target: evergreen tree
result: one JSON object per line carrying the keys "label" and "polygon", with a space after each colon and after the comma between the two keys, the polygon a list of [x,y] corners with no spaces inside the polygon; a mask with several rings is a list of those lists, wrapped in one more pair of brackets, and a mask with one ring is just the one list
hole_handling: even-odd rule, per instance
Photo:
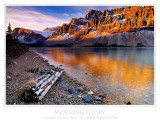
{"label": "evergreen tree", "polygon": [[9,24],[7,28],[6,34],[11,34],[12,32],[11,26],[9,22]]}
{"label": "evergreen tree", "polygon": [[11,33],[12,33],[10,22],[9,24],[6,31],[6,49],[8,49],[12,42],[13,41]]}

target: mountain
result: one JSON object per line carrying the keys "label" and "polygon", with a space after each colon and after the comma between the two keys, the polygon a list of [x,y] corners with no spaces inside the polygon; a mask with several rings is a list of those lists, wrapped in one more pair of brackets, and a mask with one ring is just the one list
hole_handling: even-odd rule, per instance
{"label": "mountain", "polygon": [[22,28],[15,28],[12,33],[12,36],[18,37],[19,41],[22,43],[33,44],[38,43],[42,43],[54,32],[56,31],[39,31],[33,30]]}
{"label": "mountain", "polygon": [[91,9],[87,13],[84,17],[85,18],[74,18],[67,24],[63,24],[58,30],[51,34],[51,36],[45,41],[46,45],[51,46],[57,45],[60,46],[114,46],[154,46],[154,7],[152,6],[127,6],[129,7],[121,8],[117,8],[110,10],[106,10],[103,12],[96,10]]}
{"label": "mountain", "polygon": [[27,29],[19,28],[14,29],[12,35],[14,35],[18,36],[21,42],[28,43],[45,43],[46,46],[71,46],[75,47],[82,46],[154,46],[154,6],[130,6],[122,8],[117,8],[110,10],[106,9],[105,11],[94,10],[92,9],[88,11],[84,17],[85,18],[72,18],[69,23],[65,23],[60,26],[48,28],[46,28],[42,31],[36,31]]}
{"label": "mountain", "polygon": [[43,30],[44,31],[56,31],[61,27],[59,26],[55,27],[48,27]]}

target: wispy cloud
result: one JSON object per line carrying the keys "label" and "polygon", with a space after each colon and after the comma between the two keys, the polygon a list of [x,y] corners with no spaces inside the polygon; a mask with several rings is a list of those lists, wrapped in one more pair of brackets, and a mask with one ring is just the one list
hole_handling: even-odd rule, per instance
{"label": "wispy cloud", "polygon": [[70,15],[66,13],[63,14],[68,17],[70,16]]}
{"label": "wispy cloud", "polygon": [[86,15],[84,14],[79,12],[77,13],[72,13],[71,16],[75,18],[84,17]]}
{"label": "wispy cloud", "polygon": [[64,13],[64,16],[69,17],[77,18],[82,17],[84,17],[86,15],[80,12],[76,12],[78,13],[73,13],[67,14],[69,13]]}
{"label": "wispy cloud", "polygon": [[67,23],[69,22],[69,18],[68,20],[64,19],[62,19],[55,17],[43,14],[39,12],[27,10],[23,10],[12,8],[6,7],[6,24],[11,23],[12,27],[13,28],[18,27],[22,27],[30,29],[38,30],[42,30],[47,27],[52,27],[62,25],[63,23]]}

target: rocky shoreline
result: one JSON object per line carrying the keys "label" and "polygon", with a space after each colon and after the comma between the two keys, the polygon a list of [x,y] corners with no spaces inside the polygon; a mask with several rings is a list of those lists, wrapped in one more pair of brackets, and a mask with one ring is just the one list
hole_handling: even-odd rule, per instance
{"label": "rocky shoreline", "polygon": [[6,104],[9,105],[99,105],[104,104],[106,105],[111,103],[105,99],[105,94],[101,93],[97,93],[93,90],[75,79],[68,76],[65,71],[62,75],[52,87],[42,100],[38,102],[29,102],[29,103],[22,100],[21,101],[20,94],[20,89],[26,84],[33,79],[37,77],[42,74],[45,70],[48,70],[54,66],[50,65],[47,60],[45,60],[41,57],[35,53],[31,51],[29,51],[14,60],[12,60],[11,64],[6,67]]}

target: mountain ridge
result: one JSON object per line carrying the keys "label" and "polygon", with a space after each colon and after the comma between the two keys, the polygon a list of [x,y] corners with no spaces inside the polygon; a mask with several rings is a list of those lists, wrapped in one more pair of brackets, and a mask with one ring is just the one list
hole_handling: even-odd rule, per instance
{"label": "mountain ridge", "polygon": [[[44,31],[49,31],[54,30],[53,33],[43,42],[48,46],[54,46],[58,45],[67,46],[67,45],[72,46],[93,46],[97,45],[106,46],[114,45],[121,46],[135,46],[139,45],[144,46],[154,46],[154,6],[127,6],[129,7],[121,8],[117,8],[110,10],[107,9],[102,12],[98,10],[94,10],[92,9],[88,11],[84,17],[85,18],[72,18],[69,23],[65,23],[61,26],[49,28],[44,29]],[[132,37],[139,40],[138,41],[133,43],[133,39],[129,40],[126,40],[126,38],[131,38],[126,36],[132,36],[133,34],[138,37]],[[146,38],[147,32],[150,36],[150,41]],[[117,33],[120,36],[118,37],[122,39],[121,41],[116,37]],[[92,44],[87,45],[88,41],[89,39]],[[105,38],[104,39],[103,43],[101,43],[102,38]],[[125,40],[126,42],[130,41],[130,43],[126,43],[122,40]],[[94,41],[91,40],[96,40],[96,44]],[[99,36],[95,35],[99,33]],[[119,43],[119,42],[123,42],[124,43]],[[104,45],[102,44],[105,43]]]}

